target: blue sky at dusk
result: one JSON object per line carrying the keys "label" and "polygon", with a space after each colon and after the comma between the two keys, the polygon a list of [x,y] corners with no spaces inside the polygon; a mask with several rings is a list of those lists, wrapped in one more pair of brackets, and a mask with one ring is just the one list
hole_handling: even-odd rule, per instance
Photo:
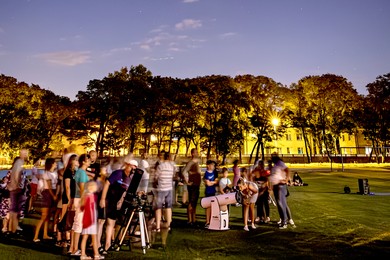
{"label": "blue sky at dusk", "polygon": [[0,0],[0,73],[30,84],[34,83],[57,94],[74,98],[79,90],[85,91],[90,80],[101,79],[122,67],[142,64],[155,75],[188,78],[215,74],[233,76],[247,74],[268,76],[285,85],[290,85],[305,76],[329,73],[343,76],[351,82],[359,93],[366,94],[365,86],[379,76],[390,72],[390,1],[385,0],[196,0],[7,0]]}

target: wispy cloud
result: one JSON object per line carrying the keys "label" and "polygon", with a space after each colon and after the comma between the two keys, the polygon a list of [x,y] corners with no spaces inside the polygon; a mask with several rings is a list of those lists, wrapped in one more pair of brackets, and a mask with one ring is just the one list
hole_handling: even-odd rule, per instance
{"label": "wispy cloud", "polygon": [[220,38],[224,39],[232,37],[238,35],[236,33],[232,32],[227,32],[229,33],[224,33],[219,35]]}
{"label": "wispy cloud", "polygon": [[192,3],[197,2],[200,0],[183,0],[182,3]]}
{"label": "wispy cloud", "polygon": [[58,52],[46,53],[35,55],[37,57],[49,63],[51,63],[66,66],[74,66],[86,63],[90,61],[90,52],[88,51],[82,51],[78,52],[70,51],[61,51],[63,52]]}
{"label": "wispy cloud", "polygon": [[161,61],[172,60],[175,58],[171,56],[167,56],[165,57],[144,57],[144,60],[155,61]]}
{"label": "wispy cloud", "polygon": [[199,20],[189,19],[185,19],[175,25],[175,28],[178,30],[194,29],[202,27],[202,22]]}

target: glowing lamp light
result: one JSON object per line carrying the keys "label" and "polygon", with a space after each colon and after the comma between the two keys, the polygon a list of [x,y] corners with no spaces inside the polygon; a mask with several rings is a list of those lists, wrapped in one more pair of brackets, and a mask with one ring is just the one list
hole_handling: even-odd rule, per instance
{"label": "glowing lamp light", "polygon": [[271,120],[273,126],[278,126],[280,122],[279,118],[272,118],[272,122]]}

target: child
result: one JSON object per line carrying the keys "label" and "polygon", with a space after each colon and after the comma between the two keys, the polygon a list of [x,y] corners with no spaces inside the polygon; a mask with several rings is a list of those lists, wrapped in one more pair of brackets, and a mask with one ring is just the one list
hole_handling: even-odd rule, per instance
{"label": "child", "polygon": [[104,259],[104,256],[99,255],[96,237],[97,233],[97,214],[95,194],[94,194],[97,190],[97,184],[94,180],[86,183],[86,187],[83,194],[81,204],[81,208],[84,212],[83,221],[83,225],[81,247],[81,254],[80,259],[93,259],[86,255],[86,246],[87,240],[89,235],[91,235],[94,254],[94,259]]}
{"label": "child", "polygon": [[[218,178],[216,178],[215,169],[215,162],[210,160],[209,160],[205,163],[207,164],[207,168],[204,174],[203,181],[204,179],[205,189],[205,197],[208,197],[215,196],[216,191],[215,187],[218,183]],[[209,225],[211,217],[211,208],[207,208],[206,211],[206,223],[205,228],[209,228]]]}
{"label": "child", "polygon": [[219,190],[220,194],[222,194],[229,193],[232,187],[232,183],[230,179],[228,177],[228,169],[224,167],[223,169],[222,167],[222,173],[223,177],[220,179],[219,184]]}
{"label": "child", "polygon": [[255,222],[254,206],[258,196],[258,188],[256,184],[250,181],[248,181],[244,180],[246,179],[240,178],[238,182],[238,186],[241,193],[243,197],[244,213],[244,229],[245,231],[249,231],[248,226],[248,222],[249,214],[250,212],[250,216],[252,225],[252,229],[256,229]]}

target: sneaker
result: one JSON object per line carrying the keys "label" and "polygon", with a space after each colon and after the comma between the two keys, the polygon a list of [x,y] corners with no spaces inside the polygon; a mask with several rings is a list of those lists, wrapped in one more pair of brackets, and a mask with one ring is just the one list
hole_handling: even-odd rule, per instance
{"label": "sneaker", "polygon": [[246,231],[250,231],[249,230],[248,226],[244,226],[244,228],[242,228]]}
{"label": "sneaker", "polygon": [[23,229],[18,225],[16,229],[18,231],[23,231]]}
{"label": "sneaker", "polygon": [[208,229],[209,228],[209,224],[205,224],[205,227],[203,228]]}
{"label": "sneaker", "polygon": [[255,221],[256,223],[260,222],[260,218],[258,217],[256,217]]}
{"label": "sneaker", "polygon": [[291,218],[288,222],[288,224],[290,224],[292,228],[296,228],[296,226],[293,220]]}
{"label": "sneaker", "polygon": [[269,223],[270,221],[270,217],[267,217],[265,221],[265,223]]}
{"label": "sneaker", "polygon": [[280,220],[276,223],[279,225],[282,223],[281,219],[278,219]]}
{"label": "sneaker", "polygon": [[286,229],[287,228],[287,224],[280,224],[279,227],[279,229]]}
{"label": "sneaker", "polygon": [[252,224],[251,228],[252,226],[252,229],[256,229],[256,228],[255,224]]}
{"label": "sneaker", "polygon": [[80,256],[81,255],[81,251],[79,250],[75,251],[77,252],[71,254],[71,256]]}

